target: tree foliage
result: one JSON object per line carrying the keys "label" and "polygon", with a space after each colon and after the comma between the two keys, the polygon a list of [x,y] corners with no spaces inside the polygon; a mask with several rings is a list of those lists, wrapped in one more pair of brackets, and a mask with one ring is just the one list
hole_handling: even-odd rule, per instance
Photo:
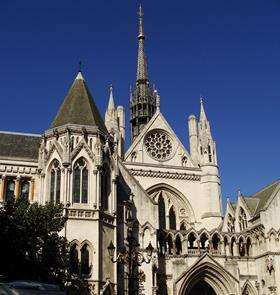
{"label": "tree foliage", "polygon": [[63,229],[67,218],[63,216],[63,207],[61,204],[57,205],[52,203],[48,203],[43,206],[37,203],[29,204],[25,198],[20,198],[16,201],[7,201],[0,210],[0,274],[9,280],[20,279],[27,279],[45,282],[62,283],[66,280],[68,265],[68,253],[67,240],[59,234]]}

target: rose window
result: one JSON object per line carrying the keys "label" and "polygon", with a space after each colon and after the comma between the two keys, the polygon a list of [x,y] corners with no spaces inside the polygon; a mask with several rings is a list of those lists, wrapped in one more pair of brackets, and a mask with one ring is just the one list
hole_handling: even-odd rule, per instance
{"label": "rose window", "polygon": [[172,141],[168,134],[164,132],[160,131],[157,130],[147,135],[145,139],[145,147],[150,156],[155,159],[163,161],[169,159],[172,153]]}

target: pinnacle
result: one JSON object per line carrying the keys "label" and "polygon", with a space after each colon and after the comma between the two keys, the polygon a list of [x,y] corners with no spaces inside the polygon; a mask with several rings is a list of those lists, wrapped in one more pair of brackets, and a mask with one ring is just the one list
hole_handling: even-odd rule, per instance
{"label": "pinnacle", "polygon": [[80,80],[78,79],[83,80],[84,80],[84,78],[81,71],[79,71],[75,79],[76,80]]}
{"label": "pinnacle", "polygon": [[115,108],[113,93],[113,87],[111,83],[110,88],[110,92],[109,101],[107,109],[110,110],[114,110]]}
{"label": "pinnacle", "polygon": [[200,98],[200,107],[201,105],[200,110],[200,121],[207,121],[206,112],[205,114],[204,105],[204,100],[202,96]]}

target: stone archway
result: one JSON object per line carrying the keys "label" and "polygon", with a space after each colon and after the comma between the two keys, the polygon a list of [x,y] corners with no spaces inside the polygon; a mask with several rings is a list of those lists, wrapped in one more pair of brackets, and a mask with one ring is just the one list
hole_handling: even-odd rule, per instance
{"label": "stone archway", "polygon": [[209,284],[204,281],[198,281],[189,291],[188,289],[186,294],[183,295],[216,295],[216,293],[212,287]]}
{"label": "stone archway", "polygon": [[185,272],[176,280],[175,285],[175,294],[182,295],[222,295],[235,294],[239,284],[238,280],[232,276],[229,272],[206,253],[190,268]]}

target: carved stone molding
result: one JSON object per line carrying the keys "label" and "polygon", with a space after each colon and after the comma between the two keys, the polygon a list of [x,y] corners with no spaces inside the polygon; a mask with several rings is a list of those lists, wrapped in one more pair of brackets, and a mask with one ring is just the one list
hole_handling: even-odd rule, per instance
{"label": "carved stone molding", "polygon": [[149,177],[159,178],[176,179],[183,180],[200,181],[200,177],[199,175],[183,173],[173,172],[168,172],[156,171],[137,169],[129,169],[130,173],[134,176],[138,176]]}

